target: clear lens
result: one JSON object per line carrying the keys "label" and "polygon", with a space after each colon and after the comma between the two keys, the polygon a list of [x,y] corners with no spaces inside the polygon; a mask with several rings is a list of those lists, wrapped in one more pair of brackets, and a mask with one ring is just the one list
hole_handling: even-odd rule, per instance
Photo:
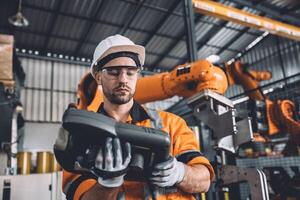
{"label": "clear lens", "polygon": [[102,69],[102,71],[105,75],[107,78],[112,79],[118,79],[119,76],[123,73],[125,73],[128,79],[132,79],[136,76],[139,71],[139,68],[131,66],[129,67],[122,67],[116,66],[118,67],[112,66],[114,67],[110,66],[112,67],[106,67]]}

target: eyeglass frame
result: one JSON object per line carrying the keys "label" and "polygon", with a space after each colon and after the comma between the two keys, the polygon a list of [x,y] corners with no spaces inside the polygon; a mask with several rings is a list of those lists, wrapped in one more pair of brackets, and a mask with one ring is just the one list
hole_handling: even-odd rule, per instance
{"label": "eyeglass frame", "polygon": [[[140,68],[136,66],[128,65],[119,65],[115,66],[109,66],[103,67],[99,70],[107,75],[107,77],[111,77],[108,79],[114,80],[118,79],[118,78],[123,72],[122,73],[122,68],[125,69],[127,69],[125,73],[126,73],[126,77],[129,79],[133,79],[135,75],[136,75],[140,72]],[[108,69],[118,69],[118,73],[114,75],[112,74],[107,73]],[[128,75],[128,71],[129,67],[131,69],[136,69],[136,73],[135,71],[134,74],[130,75]]]}

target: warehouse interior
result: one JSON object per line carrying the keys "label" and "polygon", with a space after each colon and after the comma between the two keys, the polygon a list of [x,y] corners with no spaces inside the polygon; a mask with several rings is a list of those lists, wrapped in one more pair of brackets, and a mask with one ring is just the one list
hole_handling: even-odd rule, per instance
{"label": "warehouse interior", "polygon": [[[0,196],[6,200],[29,199],[39,199],[60,200],[65,198],[61,188],[62,175],[61,168],[55,159],[53,147],[62,123],[62,117],[69,104],[75,105],[84,98],[78,93],[80,85],[88,75],[92,61],[94,50],[100,41],[111,35],[120,34],[145,47],[146,51],[145,63],[141,71],[135,98],[147,108],[164,110],[178,115],[184,119],[199,139],[201,152],[207,157],[214,167],[216,176],[207,193],[196,194],[198,200],[241,199],[300,199],[300,23],[300,1],[296,0],[112,0],[50,0],[46,1],[30,0],[1,0],[0,5],[0,155]],[[88,91],[91,99],[98,93],[97,88]],[[168,80],[161,78],[168,75]]]}

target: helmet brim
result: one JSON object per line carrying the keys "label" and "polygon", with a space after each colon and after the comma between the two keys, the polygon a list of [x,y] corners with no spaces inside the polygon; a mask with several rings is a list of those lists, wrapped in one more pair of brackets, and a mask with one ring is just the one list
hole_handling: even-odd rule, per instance
{"label": "helmet brim", "polygon": [[139,45],[121,45],[119,46],[114,46],[106,50],[101,56],[102,57],[97,58],[91,65],[90,70],[91,68],[91,73],[95,78],[95,74],[97,71],[96,66],[95,64],[100,60],[106,56],[113,53],[125,51],[134,52],[132,53],[137,53],[138,55],[139,60],[141,64],[141,66],[143,66],[145,61],[145,49],[143,46]]}

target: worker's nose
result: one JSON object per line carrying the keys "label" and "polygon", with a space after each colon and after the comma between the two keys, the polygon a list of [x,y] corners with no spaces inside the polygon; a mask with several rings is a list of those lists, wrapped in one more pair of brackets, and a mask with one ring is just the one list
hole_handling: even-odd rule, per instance
{"label": "worker's nose", "polygon": [[126,71],[127,70],[122,70],[119,75],[119,77],[118,77],[120,82],[128,82],[128,77]]}

